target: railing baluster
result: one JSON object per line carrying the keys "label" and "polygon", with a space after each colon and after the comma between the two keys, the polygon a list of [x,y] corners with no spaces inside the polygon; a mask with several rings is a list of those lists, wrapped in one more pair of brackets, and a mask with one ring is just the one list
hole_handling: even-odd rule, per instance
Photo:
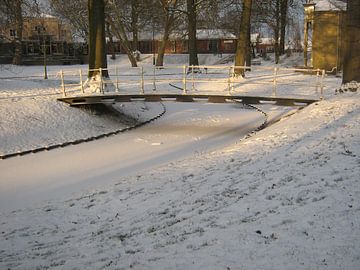
{"label": "railing baluster", "polygon": [[82,94],[84,94],[84,88],[82,76],[82,69],[79,70],[80,80],[80,85]]}
{"label": "railing baluster", "polygon": [[116,83],[116,92],[119,92],[119,77],[118,70],[118,66],[116,66],[115,69]]}
{"label": "railing baluster", "polygon": [[104,94],[103,78],[102,75],[102,68],[99,68],[100,78],[99,85],[100,83],[100,93]]}
{"label": "railing baluster", "polygon": [[144,91],[144,69],[142,65],[140,70],[141,72],[141,94],[145,94]]}
{"label": "railing baluster", "polygon": [[277,76],[278,68],[276,67],[274,67],[274,72],[273,87],[273,96],[276,96],[277,86]]}
{"label": "railing baluster", "polygon": [[65,83],[64,80],[64,73],[62,69],[60,72],[61,81],[61,85],[62,89],[63,97],[66,97]]}
{"label": "railing baluster", "polygon": [[154,64],[153,69],[153,91],[156,91],[156,67]]}
{"label": "railing baluster", "polygon": [[186,94],[187,93],[186,82],[187,84],[186,75],[187,75],[186,72],[186,67],[184,64],[183,69],[183,94]]}
{"label": "railing baluster", "polygon": [[322,70],[321,82],[320,91],[320,99],[324,99],[324,82],[325,74],[325,70]]}

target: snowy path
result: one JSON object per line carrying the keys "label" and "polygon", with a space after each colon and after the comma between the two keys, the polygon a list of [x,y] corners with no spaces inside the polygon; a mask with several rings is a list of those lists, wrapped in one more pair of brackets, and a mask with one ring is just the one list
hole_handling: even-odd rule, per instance
{"label": "snowy path", "polygon": [[[264,120],[263,115],[253,110],[244,110],[241,105],[199,104],[189,104],[167,103],[167,113],[163,118],[148,126],[123,134],[98,141],[51,151],[0,161],[0,168],[2,175],[0,182],[0,211],[6,211],[29,206],[50,199],[57,199],[69,196],[73,193],[82,191],[88,188],[93,188],[110,183],[120,177],[137,173],[161,164],[181,158],[193,153],[211,150],[238,140],[252,130],[259,126]],[[283,113],[283,108],[280,112],[275,110],[274,116]]]}

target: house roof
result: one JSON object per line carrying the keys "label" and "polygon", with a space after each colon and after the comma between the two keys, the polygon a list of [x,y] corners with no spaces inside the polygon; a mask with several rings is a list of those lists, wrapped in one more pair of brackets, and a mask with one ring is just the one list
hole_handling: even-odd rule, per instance
{"label": "house roof", "polygon": [[337,11],[346,10],[346,2],[339,0],[314,0],[310,2],[313,2],[315,5],[315,11]]}
{"label": "house roof", "polygon": [[[197,40],[221,39],[237,39],[237,37],[229,31],[221,29],[198,29],[197,32]],[[140,41],[155,40],[161,40],[163,36],[162,33],[158,32],[153,33],[152,29],[147,31],[140,31],[138,34],[138,38]],[[169,39],[172,40],[176,40],[178,39],[183,40],[187,40],[188,36],[186,31],[181,31],[179,32],[175,32],[170,35]],[[126,34],[128,39],[132,41],[132,34],[128,32]],[[116,37],[112,37],[114,41],[118,41]]]}

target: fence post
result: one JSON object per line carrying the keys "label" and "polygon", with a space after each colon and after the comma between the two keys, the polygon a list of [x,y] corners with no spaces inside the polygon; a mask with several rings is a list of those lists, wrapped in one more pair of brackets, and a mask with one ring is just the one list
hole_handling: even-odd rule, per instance
{"label": "fence post", "polygon": [[234,85],[235,71],[235,66],[232,66],[231,69],[232,74],[231,72],[232,79],[231,82],[231,91],[234,92]]}
{"label": "fence post", "polygon": [[62,69],[60,73],[61,81],[61,85],[62,89],[63,97],[66,97],[65,85],[64,80],[64,73]]}
{"label": "fence post", "polygon": [[194,76],[194,67],[192,64],[191,68],[192,78],[192,89],[190,90],[195,91],[195,87]]}
{"label": "fence post", "polygon": [[324,99],[324,84],[325,70],[322,70],[321,82],[320,89],[320,99]]}
{"label": "fence post", "polygon": [[79,70],[80,78],[80,85],[82,94],[84,94],[84,89],[82,77],[82,69]]}
{"label": "fence post", "polygon": [[316,72],[316,95],[319,95],[319,71],[321,70],[317,69]]}
{"label": "fence post", "polygon": [[184,64],[183,69],[183,94],[186,94],[187,93],[186,82],[187,84],[186,77],[186,67]]}
{"label": "fence post", "polygon": [[119,80],[118,75],[119,77],[118,70],[118,66],[116,66],[115,69],[116,83],[116,92],[119,92]]}
{"label": "fence post", "polygon": [[154,64],[153,69],[153,91],[156,91],[156,67]]}
{"label": "fence post", "polygon": [[144,69],[142,65],[141,67],[141,94],[145,95],[144,94]]}
{"label": "fence post", "polygon": [[277,86],[277,76],[278,68],[276,67],[274,67],[274,72],[273,87],[273,96],[276,96]]}
{"label": "fence post", "polygon": [[230,96],[231,92],[231,78],[232,68],[230,65],[229,69],[228,84],[228,93]]}
{"label": "fence post", "polygon": [[100,88],[100,93],[103,93],[104,94],[103,80],[102,73],[102,68],[99,68],[100,82],[99,80]]}

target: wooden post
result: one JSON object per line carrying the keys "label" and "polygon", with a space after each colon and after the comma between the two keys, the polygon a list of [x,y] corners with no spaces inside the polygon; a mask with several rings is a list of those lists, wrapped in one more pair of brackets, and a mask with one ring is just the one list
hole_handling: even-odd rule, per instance
{"label": "wooden post", "polygon": [[192,89],[190,90],[194,91],[197,89],[195,89],[194,74],[194,67],[192,64],[191,68],[192,78]]}
{"label": "wooden post", "polygon": [[100,92],[104,94],[103,78],[102,75],[102,68],[99,68],[100,80],[99,84],[100,82]]}
{"label": "wooden post", "polygon": [[153,91],[156,91],[156,67],[154,64],[153,69]]}
{"label": "wooden post", "polygon": [[141,67],[141,94],[145,95],[144,94],[144,69],[142,65]]}
{"label": "wooden post", "polygon": [[62,89],[63,97],[66,97],[65,85],[64,80],[64,73],[62,69],[60,73],[61,79],[61,85]]}
{"label": "wooden post", "polygon": [[277,76],[278,68],[276,67],[274,68],[274,72],[273,87],[273,96],[276,96],[277,84]]}
{"label": "wooden post", "polygon": [[232,66],[232,75],[231,73],[232,78],[231,91],[234,92],[234,80],[235,70],[235,66]]}
{"label": "wooden post", "polygon": [[84,94],[84,89],[82,77],[82,71],[80,68],[79,73],[80,77],[80,81],[81,93]]}
{"label": "wooden post", "polygon": [[119,92],[119,80],[118,75],[119,77],[118,70],[118,65],[117,67],[116,65],[115,70],[116,76],[115,74],[116,78],[116,92]]}
{"label": "wooden post", "polygon": [[318,68],[316,71],[316,94],[317,96],[319,94],[318,89],[319,91],[318,87],[319,89],[319,82],[320,84],[319,79],[320,71]]}
{"label": "wooden post", "polygon": [[187,93],[186,82],[187,84],[186,75],[186,67],[184,64],[183,69],[183,94],[186,94]]}
{"label": "wooden post", "polygon": [[229,67],[229,71],[228,82],[228,93],[230,96],[231,92],[231,73],[232,69],[233,68]]}
{"label": "wooden post", "polygon": [[325,70],[322,70],[321,82],[320,91],[320,99],[324,99],[324,84]]}

